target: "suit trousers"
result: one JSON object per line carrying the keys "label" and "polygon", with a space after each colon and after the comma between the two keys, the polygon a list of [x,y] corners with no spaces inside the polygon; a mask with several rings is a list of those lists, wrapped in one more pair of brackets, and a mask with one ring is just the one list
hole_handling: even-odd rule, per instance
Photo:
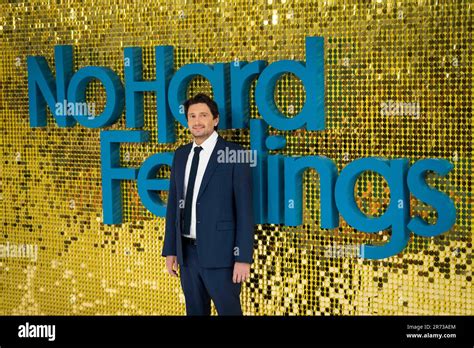
{"label": "suit trousers", "polygon": [[186,266],[180,266],[180,279],[185,298],[187,315],[210,315],[211,311],[211,298],[219,315],[242,315],[240,299],[241,283],[233,283],[232,279],[233,273],[233,268],[204,268],[200,266],[197,251],[197,246],[191,244],[183,243],[183,256]]}

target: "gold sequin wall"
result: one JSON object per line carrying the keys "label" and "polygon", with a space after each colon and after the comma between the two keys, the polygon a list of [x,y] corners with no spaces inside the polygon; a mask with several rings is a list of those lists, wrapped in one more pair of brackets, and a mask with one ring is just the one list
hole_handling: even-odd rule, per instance
{"label": "gold sequin wall", "polygon": [[[255,247],[251,278],[242,288],[242,305],[245,315],[373,315],[473,315],[472,293],[471,170],[472,144],[472,3],[468,1],[256,1],[137,1],[2,1],[0,14],[1,58],[0,91],[1,142],[1,175],[0,198],[1,222],[0,246],[29,246],[23,258],[4,255],[0,259],[0,315],[90,315],[101,314],[122,315],[185,314],[184,298],[178,279],[168,276],[161,252],[166,220],[153,215],[142,206],[134,180],[122,183],[124,218],[122,225],[102,224],[101,172],[99,130],[76,126],[72,128],[59,128],[48,110],[48,126],[31,129],[29,121],[26,56],[44,56],[54,72],[54,45],[74,45],[74,70],[90,65],[110,67],[123,79],[123,48],[136,45],[143,48],[144,79],[155,79],[155,45],[173,45],[175,70],[188,63],[203,62],[305,60],[305,39],[308,35],[325,37],[326,127],[324,131],[280,131],[271,128],[269,133],[286,135],[287,146],[279,152],[287,156],[324,155],[335,162],[340,172],[351,161],[364,157],[409,158],[411,164],[422,158],[444,158],[455,165],[447,176],[428,175],[427,182],[453,199],[458,216],[451,230],[432,239],[411,234],[407,248],[398,255],[378,261],[357,258],[350,251],[366,243],[387,243],[391,231],[372,234],[356,231],[341,218],[338,229],[320,229],[319,176],[313,169],[305,171],[303,191],[303,225],[296,227],[266,224],[255,226]],[[354,197],[363,212],[373,216],[382,214],[390,198],[387,184],[380,176],[368,171],[357,180]],[[179,124],[176,143],[122,144],[121,166],[138,167],[153,153],[171,151],[191,140],[189,132]],[[304,87],[296,77],[288,73],[278,81],[274,100],[285,114],[297,113],[305,103]],[[145,130],[151,131],[151,139],[156,139],[156,95],[145,93]],[[422,216],[428,223],[436,223],[436,210],[411,196],[411,216]],[[96,103],[99,110],[105,106],[105,91],[99,83],[91,83],[87,90],[87,99]],[[222,137],[249,147],[249,129],[219,131]],[[383,105],[390,102],[414,105],[409,113],[382,114]],[[187,93],[212,92],[209,83],[201,77],[193,80]],[[254,99],[255,81],[250,90],[251,118],[260,118]],[[124,114],[117,123],[107,129],[126,129]],[[159,172],[165,178],[170,170]]]}

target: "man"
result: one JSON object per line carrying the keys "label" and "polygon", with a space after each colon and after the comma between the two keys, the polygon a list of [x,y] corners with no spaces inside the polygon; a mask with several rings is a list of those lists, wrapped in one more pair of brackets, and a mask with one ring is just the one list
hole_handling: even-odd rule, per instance
{"label": "man", "polygon": [[218,108],[215,102],[205,94],[199,94],[183,103],[189,129],[193,137],[193,142],[178,148],[175,153],[171,169],[170,184],[167,209],[165,237],[162,255],[166,257],[166,266],[170,275],[178,277],[178,263],[181,283],[185,298],[187,315],[210,315],[212,298],[219,315],[242,315],[240,300],[241,283],[247,280],[250,274],[250,266],[253,261],[254,222],[252,208],[252,188],[250,167],[248,163],[219,163],[217,155],[223,151],[244,151],[241,146],[224,140],[216,131],[219,120]]}

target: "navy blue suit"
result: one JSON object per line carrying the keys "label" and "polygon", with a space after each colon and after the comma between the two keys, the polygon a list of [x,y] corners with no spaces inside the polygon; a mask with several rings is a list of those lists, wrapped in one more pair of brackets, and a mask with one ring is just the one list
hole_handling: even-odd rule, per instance
{"label": "navy blue suit", "polygon": [[169,193],[167,207],[165,237],[162,256],[175,255],[180,266],[180,277],[186,300],[187,313],[205,315],[210,313],[210,298],[212,298],[219,314],[241,314],[239,294],[241,285],[232,283],[232,275],[234,262],[253,263],[254,224],[252,204],[252,181],[249,163],[218,163],[219,150],[244,150],[240,145],[228,142],[219,135],[205,171],[196,201],[196,237],[197,245],[182,245],[182,230],[185,194],[184,189],[185,170],[188,156],[192,148],[192,143],[179,147],[175,152],[171,169]]}

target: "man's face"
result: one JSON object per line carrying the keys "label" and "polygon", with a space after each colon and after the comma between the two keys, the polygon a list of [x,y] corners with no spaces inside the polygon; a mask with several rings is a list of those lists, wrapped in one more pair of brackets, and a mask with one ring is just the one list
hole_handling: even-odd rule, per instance
{"label": "man's face", "polygon": [[214,118],[207,104],[203,103],[192,104],[188,109],[188,114],[187,118],[189,130],[195,139],[204,141],[206,139],[213,133],[214,127],[219,123],[219,117]]}

